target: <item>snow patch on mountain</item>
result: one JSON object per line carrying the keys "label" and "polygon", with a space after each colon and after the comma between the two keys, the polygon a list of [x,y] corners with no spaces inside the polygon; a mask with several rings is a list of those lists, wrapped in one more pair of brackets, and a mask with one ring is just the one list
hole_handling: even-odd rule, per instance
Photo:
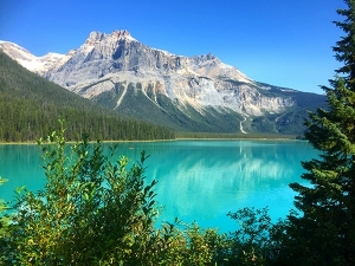
{"label": "snow patch on mountain", "polygon": [[61,60],[66,56],[58,53],[49,53],[41,57],[37,57],[31,53],[27,50],[14,43],[6,41],[0,41],[0,49],[14,59],[20,64],[24,67],[31,71],[43,76],[46,72]]}

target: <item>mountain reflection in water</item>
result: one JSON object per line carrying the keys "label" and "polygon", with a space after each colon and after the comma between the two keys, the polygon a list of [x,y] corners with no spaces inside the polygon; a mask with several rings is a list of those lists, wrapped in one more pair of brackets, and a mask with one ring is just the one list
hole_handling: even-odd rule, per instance
{"label": "mountain reflection in water", "polygon": [[[315,157],[317,153],[311,146],[301,141],[206,141],[187,141],[126,143],[119,144],[117,153],[127,156],[134,161],[140,159],[140,151],[145,150],[150,156],[146,162],[147,168],[145,174],[148,182],[154,179],[158,180],[155,190],[157,197],[158,206],[162,206],[162,210],[159,220],[173,222],[175,217],[187,222],[197,221],[203,227],[217,227],[224,231],[232,231],[235,225],[226,214],[230,211],[235,211],[239,208],[254,206],[258,208],[269,207],[271,217],[275,220],[280,217],[284,217],[293,206],[293,192],[287,185],[292,182],[303,182],[300,177],[303,171],[300,162],[308,160]],[[39,148],[35,145],[0,145],[0,176],[10,180],[0,188],[0,196],[8,200],[13,198],[15,188],[24,185],[33,190],[41,189],[44,184],[44,175],[41,165]],[[107,148],[111,144],[104,144]]]}

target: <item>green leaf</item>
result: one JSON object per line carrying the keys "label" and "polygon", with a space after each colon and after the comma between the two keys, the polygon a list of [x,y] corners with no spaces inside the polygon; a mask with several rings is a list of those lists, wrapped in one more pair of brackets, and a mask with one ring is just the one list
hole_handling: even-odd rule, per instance
{"label": "green leaf", "polygon": [[15,191],[17,194],[21,194],[23,190],[24,190],[26,186],[21,186],[23,187],[17,187]]}

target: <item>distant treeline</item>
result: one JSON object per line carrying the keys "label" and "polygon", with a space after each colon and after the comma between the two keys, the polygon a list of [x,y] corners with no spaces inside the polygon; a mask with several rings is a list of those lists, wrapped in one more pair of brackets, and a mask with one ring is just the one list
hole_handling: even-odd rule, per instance
{"label": "distant treeline", "polygon": [[274,133],[276,134],[268,133],[249,133],[245,134],[241,133],[234,133],[236,134],[230,133],[208,132],[192,132],[176,131],[175,134],[175,138],[178,139],[190,139],[188,138],[195,139],[224,139],[228,140],[233,139],[243,140],[258,139],[302,139],[302,136],[301,136],[282,134]]}
{"label": "distant treeline", "polygon": [[70,140],[78,139],[84,133],[89,134],[92,139],[109,140],[135,140],[158,139],[169,139],[174,138],[174,133],[170,130],[166,128],[146,123],[122,118],[119,114],[72,93],[61,87],[40,77],[32,72],[28,71],[6,55],[0,51],[0,141],[5,142],[15,142],[34,141],[41,137],[45,136],[51,131],[58,128],[58,119],[64,119],[66,123],[66,138]]}

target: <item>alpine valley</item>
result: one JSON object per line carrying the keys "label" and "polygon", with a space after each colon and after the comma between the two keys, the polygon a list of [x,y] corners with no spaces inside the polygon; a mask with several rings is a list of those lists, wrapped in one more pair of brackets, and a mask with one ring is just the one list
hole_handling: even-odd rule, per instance
{"label": "alpine valley", "polygon": [[37,57],[25,49],[11,42],[0,41],[0,49],[27,69],[83,97],[96,102],[118,112],[125,117],[165,126],[178,131],[235,133],[244,134],[256,134],[261,133],[270,134],[301,135],[305,128],[303,124],[308,111],[325,106],[325,96],[271,85],[252,80],[235,68],[222,62],[215,56],[211,54],[188,57],[174,54],[147,46],[133,38],[127,30],[121,30],[107,34],[99,32],[91,32],[89,38],[78,48],[70,51],[66,54],[49,53],[41,57]]}

